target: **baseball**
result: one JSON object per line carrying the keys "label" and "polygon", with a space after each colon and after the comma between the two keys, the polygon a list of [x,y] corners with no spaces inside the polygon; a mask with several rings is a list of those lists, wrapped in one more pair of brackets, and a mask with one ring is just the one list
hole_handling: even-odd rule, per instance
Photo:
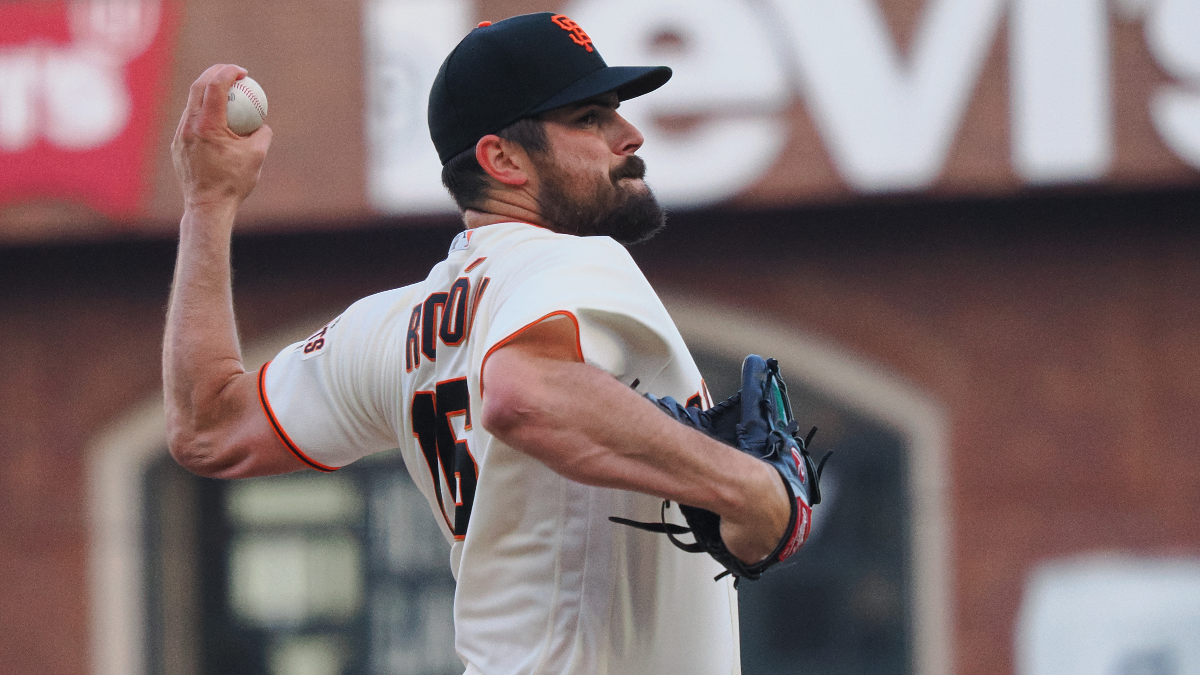
{"label": "baseball", "polygon": [[235,82],[229,91],[227,102],[227,124],[229,129],[241,136],[249,136],[263,124],[268,112],[268,102],[264,91],[256,81],[248,76]]}

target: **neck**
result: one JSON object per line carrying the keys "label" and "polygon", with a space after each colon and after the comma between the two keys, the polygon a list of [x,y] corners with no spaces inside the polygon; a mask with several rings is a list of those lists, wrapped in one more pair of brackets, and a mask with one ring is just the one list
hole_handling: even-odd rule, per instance
{"label": "neck", "polygon": [[523,222],[554,230],[555,228],[542,217],[536,198],[527,190],[513,191],[493,192],[474,208],[468,209],[463,213],[463,220],[466,228],[471,229],[493,224],[511,222]]}
{"label": "neck", "polygon": [[479,210],[470,209],[462,213],[465,229],[473,229],[493,224],[515,222],[527,223],[551,229],[540,220],[530,215],[526,216],[502,214]]}

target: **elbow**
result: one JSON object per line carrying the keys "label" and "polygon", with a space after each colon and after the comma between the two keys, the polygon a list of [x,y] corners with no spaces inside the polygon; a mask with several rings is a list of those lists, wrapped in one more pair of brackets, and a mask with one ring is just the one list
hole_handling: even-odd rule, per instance
{"label": "elbow", "polygon": [[193,474],[208,478],[217,478],[225,466],[221,461],[222,453],[211,435],[202,434],[178,424],[173,424],[168,421],[167,442],[169,452],[176,463]]}
{"label": "elbow", "polygon": [[482,408],[482,425],[487,432],[506,445],[529,455],[556,470],[561,462],[562,429],[555,422],[555,414],[549,402],[539,396],[535,388],[523,386],[513,379],[499,386],[488,386]]}
{"label": "elbow", "polygon": [[485,387],[479,423],[485,430],[500,442],[537,460],[552,470],[569,478],[586,482],[579,466],[587,454],[588,440],[578,427],[580,412],[566,407],[561,389],[555,386],[563,378],[558,362],[523,358],[518,350],[503,349],[496,353],[484,368]]}
{"label": "elbow", "polygon": [[484,429],[501,441],[511,446],[519,448],[523,429],[527,428],[533,412],[533,407],[519,387],[509,386],[505,384],[488,388],[483,402],[482,421]]}
{"label": "elbow", "polygon": [[588,451],[589,441],[565,425],[552,404],[527,388],[517,386],[493,388],[489,386],[484,399],[481,417],[483,428],[500,442],[535,459],[562,476],[587,484],[599,484],[594,473],[594,453]]}
{"label": "elbow", "polygon": [[257,392],[255,379],[251,376],[210,383],[202,388],[193,388],[181,396],[169,389],[165,393],[166,432],[168,449],[175,462],[190,472],[203,477],[216,478],[239,477],[256,450],[255,442],[257,429],[252,422],[261,421],[257,412]]}
{"label": "elbow", "polygon": [[504,349],[495,354],[485,365],[482,373],[484,389],[480,422],[486,431],[505,444],[520,449],[522,433],[536,410],[536,402],[532,400],[532,387],[528,386],[529,374],[519,366],[524,362],[514,350]]}
{"label": "elbow", "polygon": [[194,435],[180,432],[169,432],[167,445],[172,458],[182,467],[192,473],[204,477],[212,477],[214,472],[210,458],[210,453],[206,453]]}

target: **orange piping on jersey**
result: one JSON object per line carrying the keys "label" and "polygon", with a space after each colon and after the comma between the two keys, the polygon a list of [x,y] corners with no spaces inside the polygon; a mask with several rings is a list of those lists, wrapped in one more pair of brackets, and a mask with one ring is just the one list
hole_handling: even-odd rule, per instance
{"label": "orange piping on jersey", "polygon": [[489,349],[483,358],[480,369],[480,394],[481,400],[484,392],[483,373],[488,359],[493,353],[513,340],[532,327],[554,316],[564,316],[570,319],[575,326],[576,346],[579,362],[584,362],[580,338],[579,322],[572,312],[564,310],[559,310],[548,314],[524,326],[498,342]]}
{"label": "orange piping on jersey", "polygon": [[480,257],[472,262],[464,269],[464,273],[469,272],[486,260],[486,257]]}
{"label": "orange piping on jersey", "polygon": [[278,421],[268,400],[265,390],[265,377],[267,369],[271,362],[267,362],[259,370],[258,385],[260,401],[263,411],[280,441],[287,447],[298,460],[310,467],[321,472],[332,472],[338,470],[338,467],[330,467],[315,461],[306,455],[291,439]]}

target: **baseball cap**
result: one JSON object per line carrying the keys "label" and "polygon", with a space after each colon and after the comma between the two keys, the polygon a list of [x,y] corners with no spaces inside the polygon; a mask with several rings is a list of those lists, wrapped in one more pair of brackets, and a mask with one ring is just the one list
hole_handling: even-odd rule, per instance
{"label": "baseball cap", "polygon": [[517,120],[613,91],[622,100],[640,96],[661,87],[673,74],[669,67],[609,67],[583,28],[564,15],[545,12],[512,17],[495,23],[484,22],[465,37],[443,62],[429,94],[428,117],[430,133],[442,164],[472,147],[485,135],[497,132]]}

